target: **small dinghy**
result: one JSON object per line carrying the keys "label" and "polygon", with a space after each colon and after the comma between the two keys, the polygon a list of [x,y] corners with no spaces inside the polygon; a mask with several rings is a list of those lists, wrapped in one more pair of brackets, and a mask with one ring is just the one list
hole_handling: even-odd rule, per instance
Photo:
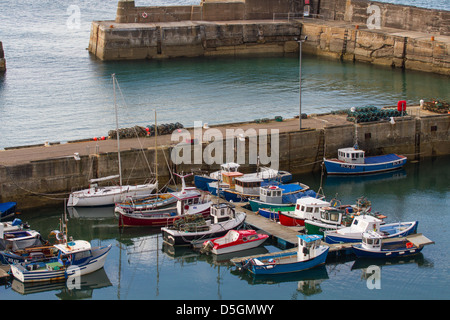
{"label": "small dinghy", "polygon": [[225,236],[210,240],[205,241],[201,250],[202,253],[210,252],[217,255],[240,251],[250,249],[257,247],[267,240],[269,236],[265,234],[258,233],[254,230],[230,230]]}

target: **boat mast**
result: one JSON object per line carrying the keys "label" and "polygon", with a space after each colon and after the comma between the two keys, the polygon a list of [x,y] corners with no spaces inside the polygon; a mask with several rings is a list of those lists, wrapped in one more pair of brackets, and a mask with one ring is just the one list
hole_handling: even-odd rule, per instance
{"label": "boat mast", "polygon": [[112,74],[113,81],[114,101],[115,112],[116,126],[117,141],[118,155],[119,175],[119,182],[121,187],[122,185],[122,173],[121,166],[120,147],[119,131],[118,122],[118,114],[116,100],[116,89],[115,84],[116,86],[116,81],[115,74]]}
{"label": "boat mast", "polygon": [[158,160],[157,155],[158,151],[157,146],[157,129],[158,131],[157,124],[157,117],[156,108],[155,111],[155,168],[156,182],[158,182]]}

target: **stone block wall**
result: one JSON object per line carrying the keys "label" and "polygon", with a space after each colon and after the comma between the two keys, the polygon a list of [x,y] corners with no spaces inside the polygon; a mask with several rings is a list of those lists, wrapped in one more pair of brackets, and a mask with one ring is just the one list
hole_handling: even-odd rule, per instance
{"label": "stone block wall", "polygon": [[423,32],[439,35],[450,35],[450,11],[429,9],[410,6],[398,5],[373,1],[363,0],[321,0],[319,14],[326,20],[348,21],[355,24],[366,25],[370,16],[374,14],[379,8],[380,19],[379,20],[381,28],[394,28],[404,30]]}

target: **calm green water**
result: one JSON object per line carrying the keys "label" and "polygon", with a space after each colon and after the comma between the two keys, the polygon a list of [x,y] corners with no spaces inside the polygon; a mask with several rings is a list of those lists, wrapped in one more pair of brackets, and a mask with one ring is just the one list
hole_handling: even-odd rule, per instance
{"label": "calm green water", "polygon": [[[210,256],[204,256],[188,249],[172,249],[164,247],[161,234],[155,230],[141,228],[120,230],[111,210],[79,211],[80,217],[70,217],[69,232],[74,238],[90,240],[94,244],[113,244],[105,265],[104,270],[89,277],[82,277],[82,290],[69,291],[64,284],[50,286],[24,287],[14,280],[11,286],[0,286],[0,298],[5,299],[101,299],[122,300],[137,299],[160,300],[239,300],[244,299],[259,300],[274,299],[278,300],[355,299],[450,299],[450,281],[448,248],[450,244],[448,233],[449,223],[450,187],[449,183],[450,157],[437,158],[414,163],[408,163],[404,171],[366,178],[327,178],[324,182],[324,191],[328,198],[337,194],[342,201],[348,203],[363,195],[372,201],[373,209],[388,215],[387,222],[420,220],[418,231],[434,241],[434,245],[426,246],[419,256],[403,261],[370,261],[365,263],[352,257],[328,259],[326,266],[302,273],[266,279],[254,278],[236,271],[226,258],[218,260]],[[45,235],[57,226],[63,207],[43,212],[24,213],[21,218]],[[369,264],[381,267],[381,289],[368,289],[364,273]],[[296,178],[317,190],[320,183],[320,174],[307,174]],[[264,247],[268,251],[279,251],[273,243]]]}

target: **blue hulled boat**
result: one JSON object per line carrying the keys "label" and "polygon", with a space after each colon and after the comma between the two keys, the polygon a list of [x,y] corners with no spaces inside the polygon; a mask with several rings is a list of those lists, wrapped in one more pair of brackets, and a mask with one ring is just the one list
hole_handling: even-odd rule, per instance
{"label": "blue hulled boat", "polygon": [[373,231],[378,233],[382,239],[388,238],[403,237],[417,232],[418,221],[383,224],[383,221],[370,215],[363,215],[355,217],[350,227],[346,227],[336,230],[324,231],[325,238],[325,242],[330,244],[341,243],[358,243],[362,241],[363,232]]}
{"label": "blue hulled boat", "polygon": [[324,264],[329,250],[329,246],[323,245],[321,243],[322,236],[316,235],[298,235],[298,246],[296,251],[289,250],[282,252],[249,257],[248,259],[232,259],[231,261],[238,267],[248,271],[255,275],[274,275],[281,274],[304,271],[318,266]]}
{"label": "blue hulled boat", "polygon": [[415,243],[406,238],[384,239],[378,233],[371,231],[363,233],[362,242],[351,247],[353,251],[358,258],[394,258],[415,255],[421,252],[425,244],[435,243],[428,239],[428,241]]}
{"label": "blue hulled boat", "polygon": [[3,203],[0,203],[0,220],[10,218],[14,216],[16,212],[17,203],[15,202],[7,202]]}
{"label": "blue hulled boat", "polygon": [[390,154],[377,156],[365,157],[365,151],[358,149],[356,145],[354,147],[338,149],[338,159],[324,159],[327,174],[354,174],[354,175],[375,173],[380,172],[398,169],[404,166],[407,160],[405,156],[394,154]]}

